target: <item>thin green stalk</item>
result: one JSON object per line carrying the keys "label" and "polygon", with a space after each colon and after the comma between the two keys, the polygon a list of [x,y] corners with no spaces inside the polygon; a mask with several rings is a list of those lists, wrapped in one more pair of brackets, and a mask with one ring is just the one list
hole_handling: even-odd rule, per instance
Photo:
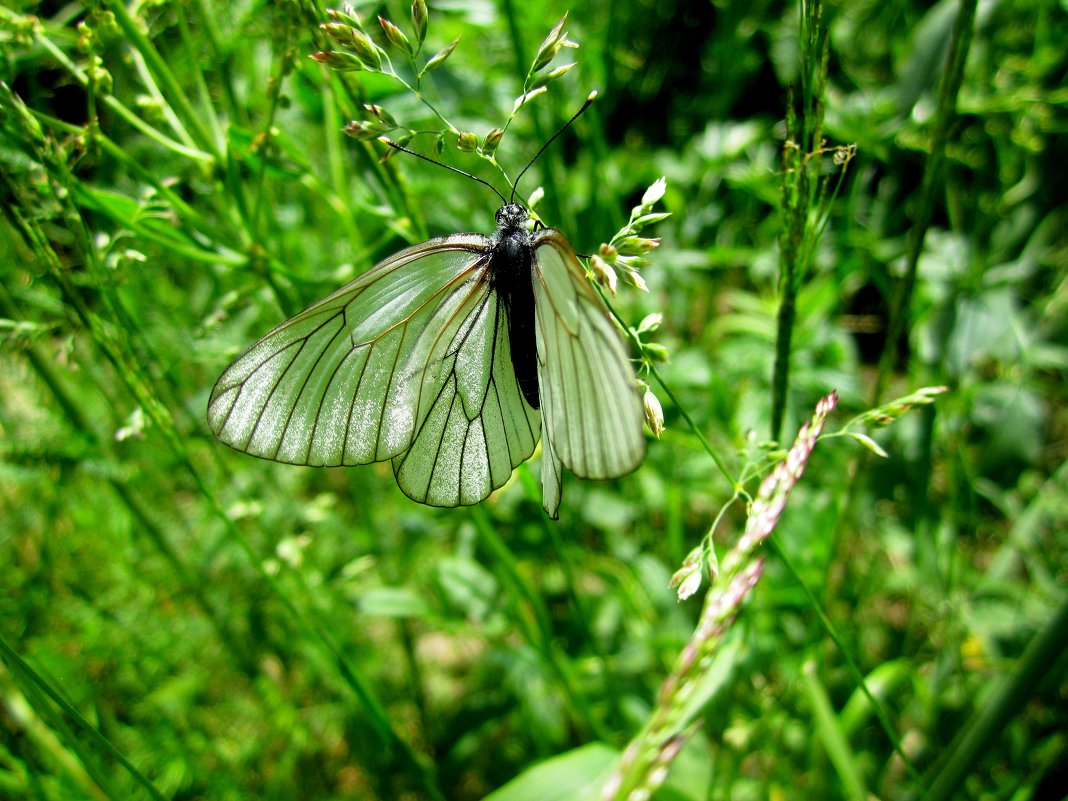
{"label": "thin green stalk", "polygon": [[253,229],[250,223],[251,215],[248,205],[248,199],[244,189],[243,163],[231,143],[227,143],[227,147],[219,167],[219,177],[224,185],[226,191],[221,193],[232,203],[230,213],[238,218],[240,231],[245,238],[242,244],[251,250],[250,258],[255,261],[257,256],[264,260],[266,253],[263,243],[256,242],[253,236]]}
{"label": "thin green stalk", "polygon": [[[393,158],[383,161],[371,142],[363,141],[357,151],[362,163],[359,173],[373,175],[374,180],[366,179],[366,183],[374,189],[383,188],[382,201],[396,211],[395,217],[409,220],[410,230],[403,229],[393,220],[387,220],[387,225],[396,235],[414,242],[428,238],[421,204],[414,201],[404,181],[399,159]],[[347,73],[335,73],[324,67],[322,71],[325,79],[332,87],[330,100],[337,103],[336,109],[331,111],[331,116],[338,114],[352,118],[368,99],[364,93],[362,84],[349,78]],[[347,197],[350,191],[346,183],[341,183],[339,190],[339,196]]]}
{"label": "thin green stalk", "polygon": [[[216,63],[214,77],[216,84],[222,87],[227,117],[234,122],[244,122],[244,117],[233,86],[232,54],[224,51],[220,43],[222,38],[219,31],[217,21],[222,16],[217,9],[209,7],[209,0],[195,0],[195,2],[200,29],[207,39]],[[188,27],[185,9],[180,4],[178,10],[184,27]],[[229,13],[232,7],[225,2],[222,7]]]}
{"label": "thin green stalk", "polygon": [[783,151],[784,182],[782,186],[784,227],[779,239],[780,250],[779,305],[772,384],[771,439],[780,438],[788,404],[792,339],[796,321],[797,294],[810,266],[821,228],[820,223],[811,220],[815,188],[819,186],[818,178],[814,183],[811,173],[821,164],[819,156],[822,142],[823,108],[828,52],[827,30],[823,20],[822,0],[802,0],[800,14],[800,114],[795,107],[797,98],[791,87],[787,107],[787,139]]}
{"label": "thin green stalk", "polygon": [[[522,85],[526,81],[531,60],[529,59],[515,0],[502,0],[503,12],[507,20],[510,39],[510,46],[514,57],[516,76]],[[552,187],[562,187],[564,183],[560,179],[559,149],[548,152],[542,159],[543,184]],[[547,209],[546,217],[559,225],[561,221],[566,219],[560,200],[560,193],[549,191],[543,203]],[[531,103],[524,107],[529,110],[534,132],[535,141],[545,142],[549,138],[541,121],[541,116]]]}
{"label": "thin green stalk", "polygon": [[[538,650],[556,675],[572,706],[595,737],[610,742],[611,734],[590,708],[584,696],[575,686],[576,682],[566,658],[555,644],[548,611],[539,595],[522,577],[513,555],[505,543],[501,540],[483,508],[475,505],[471,510],[472,518],[480,535],[508,579],[507,585],[513,587],[518,600],[522,599],[535,620],[537,636],[533,636],[533,632],[527,632],[527,638]],[[517,602],[516,609],[522,608]]]}
{"label": "thin green stalk", "polygon": [[146,241],[151,242],[181,257],[197,262],[213,264],[225,264],[232,267],[239,267],[247,264],[248,258],[232,251],[221,248],[207,250],[192,240],[188,243],[181,241],[166,228],[161,229],[118,213],[112,206],[98,202],[97,198],[79,182],[72,187],[79,205],[90,208],[113,221]]}
{"label": "thin green stalk", "polygon": [[[180,586],[187,592],[217,632],[222,650],[230,652],[234,664],[250,676],[255,672],[254,659],[240,644],[241,640],[234,633],[224,617],[219,616],[203,591],[204,583],[195,578],[167,539],[163,531],[144,507],[139,499],[119,477],[109,473],[105,478],[137,522],[136,530],[145,534],[178,577]],[[114,455],[108,446],[109,440],[100,436],[56,375],[50,363],[40,352],[39,346],[31,345],[22,351],[36,374],[49,390],[73,429],[87,435],[98,449],[112,462]],[[0,281],[0,314],[10,319],[18,319],[14,303],[5,285]]]}
{"label": "thin green stalk", "polygon": [[[4,132],[12,143],[22,149],[27,157],[46,169],[55,185],[62,187],[65,191],[52,193],[52,197],[63,210],[70,230],[80,246],[81,263],[98,288],[101,305],[112,322],[111,326],[97,326],[99,335],[110,340],[120,338],[123,332],[137,331],[116,293],[112,276],[100,263],[93,236],[74,200],[80,193],[80,184],[72,175],[64,154],[55,143],[46,139],[36,120],[8,90],[2,93],[12,101],[11,108],[22,125],[17,128],[7,128]],[[42,261],[60,280],[60,284],[79,307],[86,308],[83,296],[72,288],[70,272],[62,269],[61,261],[45,235],[39,221],[28,219],[17,206],[8,210],[12,219],[34,252],[41,256]],[[165,397],[167,393],[150,373],[147,379],[152,385],[149,396],[153,398]],[[140,353],[152,353],[145,340],[138,336],[137,343]],[[20,196],[22,190],[5,177],[15,198]],[[128,354],[132,348],[116,348],[116,352]],[[96,324],[100,320],[91,315]]]}
{"label": "thin green stalk", "polygon": [[809,605],[816,613],[822,628],[841,654],[852,680],[868,700],[883,730],[911,776],[919,785],[922,781],[920,775],[903,748],[900,740],[885,710],[868,687],[867,682],[856,661],[813,591],[805,581],[775,537],[770,537],[767,542],[769,547],[782,563],[793,580],[802,591]]}
{"label": "thin green stalk", "polygon": [[681,404],[677,397],[653,364],[649,364],[647,369],[667,395],[670,401],[683,417],[691,431],[695,435],[705,451],[711,458],[734,492],[744,492],[724,462],[705,437],[683,404]]}
{"label": "thin green stalk", "polygon": [[[775,354],[772,383],[772,409],[770,435],[773,440],[778,440],[783,426],[789,388],[790,357],[792,349],[792,338],[796,317],[796,248],[786,245],[781,243],[780,303],[777,315]],[[793,239],[788,234],[784,239]]]}
{"label": "thin green stalk", "polygon": [[[385,190],[382,198],[385,203],[398,212],[396,216],[407,218],[419,239],[426,239],[425,224],[419,204],[414,204],[402,182],[397,159],[382,160],[371,142],[363,141],[357,151],[362,163],[358,173],[372,175],[374,180],[366,179],[367,185],[375,189],[381,188]],[[342,117],[352,118],[358,114],[368,100],[362,83],[351,78],[348,73],[337,73],[323,67],[321,71],[325,82],[331,86],[330,96],[326,100],[337,105],[328,114],[327,119]],[[346,181],[339,185],[338,192],[341,197],[347,197],[350,191]],[[403,237],[409,235],[393,223],[392,227],[396,234]],[[333,131],[340,130],[341,126],[336,126]]]}
{"label": "thin green stalk", "polygon": [[0,631],[0,655],[12,671],[18,675],[29,685],[52,701],[77,727],[87,735],[106,753],[110,755],[125,768],[132,778],[156,801],[168,801],[165,797],[140,770],[127,759],[115,745],[52,688],[15,650]]}
{"label": "thin green stalk", "polygon": [[[37,120],[52,129],[69,135],[80,136],[91,136],[94,144],[100,147],[106,154],[115,159],[117,163],[148,184],[173,207],[180,220],[193,222],[202,227],[208,226],[206,219],[169,187],[159,180],[158,176],[146,167],[106,135],[97,127],[87,128],[69,123],[34,109],[27,109]],[[221,250],[215,257],[225,263],[238,256]]]}
{"label": "thin green stalk", "polygon": [[[243,552],[260,580],[264,583],[303,632],[322,649],[359,701],[376,732],[386,745],[397,750],[420,778],[426,791],[433,799],[443,799],[431,766],[395,731],[385,711],[368,686],[347,659],[329,631],[319,622],[303,613],[264,566],[263,561],[226,512],[217,496],[194,464],[167,408],[145,383],[136,365],[130,363],[128,355],[107,331],[95,314],[90,311],[78,292],[71,285],[58,257],[35,221],[20,219],[20,225],[31,239],[35,250],[46,261],[49,273],[63,291],[66,300],[77,313],[94,343],[115,369],[116,374],[158,429],[175,459],[191,477],[200,495],[223,526],[229,540]],[[94,258],[89,243],[82,241],[83,255],[88,259]]]}
{"label": "thin green stalk", "polygon": [[151,70],[142,53],[133,49],[130,54],[130,60],[136,73],[148,96],[155,104],[157,111],[165,120],[178,139],[189,147],[196,147],[196,143],[163,94],[159,87]]}
{"label": "thin green stalk", "polygon": [[[85,135],[133,172],[146,180],[171,202],[180,219],[186,218],[196,221],[198,225],[205,227],[204,218],[164,185],[145,168],[131,159],[128,153],[119,150],[112,140],[105,136],[95,124],[83,129],[61,122],[41,113],[31,110],[29,111],[51,127],[79,135]],[[233,266],[247,264],[247,257],[217,243],[212,251],[191,243],[183,243],[150,228],[140,227],[133,220],[116,220],[168,249],[177,249],[183,256],[195,260],[227,263]],[[170,139],[143,121],[111,95],[104,95],[103,102],[136,129],[162,146],[194,160],[213,162],[213,156]],[[79,83],[88,88],[90,80],[51,40],[39,35],[36,40],[57,59]],[[242,208],[243,194],[235,195],[236,204],[223,202],[222,193],[213,193],[212,198],[218,212],[219,219],[230,219],[235,207]],[[102,212],[106,213],[110,210],[103,207]]]}
{"label": "thin green stalk", "polygon": [[[725,463],[707,440],[684,406],[678,399],[665,381],[652,361],[648,359],[643,359],[643,366],[657,382],[667,395],[670,401],[683,417],[691,431],[695,435],[705,451],[713,461],[721,473],[726,479],[734,492],[743,491]],[[612,316],[640,354],[643,350],[642,343],[636,332],[622,318],[612,305],[599,284],[592,282],[593,287],[601,297]]]}
{"label": "thin green stalk", "polygon": [[[286,45],[281,55],[277,74],[268,78],[268,112],[262,124],[257,138],[261,143],[261,151],[252,191],[253,199],[249,231],[253,242],[263,241],[260,228],[264,198],[266,168],[269,158],[271,132],[282,97],[282,91],[285,79],[293,67],[293,51]],[[290,29],[286,28],[287,36]]]}
{"label": "thin green stalk", "polygon": [[172,116],[172,124],[177,125],[176,132],[189,136],[198,148],[212,154],[217,160],[222,154],[202,120],[202,113],[195,109],[166,61],[143,31],[141,25],[131,17],[125,4],[117,0],[104,0],[127,39],[139,55],[144,58],[153,78],[162,85],[160,97],[167,109],[174,108],[182,117]]}
{"label": "thin green stalk", "polygon": [[942,179],[951,129],[956,117],[956,103],[963,81],[965,67],[974,31],[977,0],[961,0],[960,7],[954,26],[943,79],[940,84],[932,134],[930,153],[927,158],[920,189],[913,208],[912,223],[907,235],[906,262],[905,274],[897,285],[891,308],[888,333],[880,359],[871,402],[874,407],[880,402],[894,367],[895,357],[909,326],[909,311],[917,279],[918,263],[933,215],[936,195],[944,191]]}
{"label": "thin green stalk", "polygon": [[[102,102],[117,115],[138,131],[167,149],[197,161],[208,163],[215,161],[215,156],[208,152],[188,146],[169,137],[144,121],[113,95],[107,94],[102,97]],[[68,58],[65,53],[46,36],[38,35],[35,39],[36,43],[48,51],[71,75],[82,87],[89,87],[90,78]]]}
{"label": "thin green stalk", "polygon": [[1009,722],[1021,711],[1050,672],[1062,659],[1068,649],[1068,597],[1066,597],[1046,625],[1030,642],[1011,676],[1005,679],[986,705],[976,713],[960,731],[943,754],[942,759],[929,773],[930,783],[926,797],[927,801],[942,801],[960,796],[966,777],[975,770],[982,756],[996,740],[1002,737]]}
{"label": "thin green stalk", "polygon": [[[199,108],[203,109],[211,140],[222,143],[226,136],[224,126],[218,114],[202,68],[190,70],[192,79],[195,83],[199,101]],[[185,4],[177,3],[173,7],[186,57],[192,65],[201,63],[195,38],[189,28]],[[213,19],[202,18],[200,20],[211,47],[217,51],[218,45]],[[231,102],[229,107],[232,114],[233,108],[232,88],[230,85],[229,74],[221,71],[220,82],[226,90],[225,97]],[[230,118],[236,120],[235,115]]]}
{"label": "thin green stalk", "polygon": [[807,662],[802,669],[802,685],[810,705],[815,723],[815,732],[822,742],[826,753],[836,770],[846,796],[855,801],[864,801],[872,796],[864,784],[855,753],[844,733],[838,716],[835,712],[826,688],[819,678],[814,662]]}
{"label": "thin green stalk", "polygon": [[[613,673],[609,668],[608,656],[604,651],[590,623],[590,615],[585,602],[578,590],[577,578],[567,545],[560,536],[559,528],[556,522],[542,518],[542,527],[553,543],[553,549],[565,576],[568,594],[578,618],[578,623],[584,638],[602,667],[602,675],[604,683],[604,698],[608,700],[615,715],[621,714],[619,703],[623,696]],[[538,498],[540,484],[529,464],[525,463],[520,467],[520,479],[529,497]]]}
{"label": "thin green stalk", "polygon": [[349,172],[342,144],[341,124],[338,105],[337,86],[334,80],[326,80],[324,84],[324,133],[326,144],[328,170],[334,206],[345,230],[347,242],[355,253],[365,253],[367,245],[361,230],[355,223],[352,205],[349,200]]}
{"label": "thin green stalk", "polygon": [[[83,763],[84,751],[80,748],[75,752],[82,739],[68,738],[66,745],[54,729],[61,729],[65,736],[71,731],[58,711],[51,707],[43,695],[25,682],[17,683],[16,676],[4,668],[0,658],[0,695],[4,700],[7,732],[19,731],[19,736],[0,741],[0,793],[9,793],[3,797],[49,799],[37,778],[37,773],[54,765],[64,786],[76,785],[87,799],[94,801],[110,801]],[[31,748],[37,753],[31,755]]]}

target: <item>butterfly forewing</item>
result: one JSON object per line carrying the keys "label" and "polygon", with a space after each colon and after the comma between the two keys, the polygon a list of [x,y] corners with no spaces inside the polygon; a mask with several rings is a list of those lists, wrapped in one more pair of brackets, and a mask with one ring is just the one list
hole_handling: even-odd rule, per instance
{"label": "butterfly forewing", "polygon": [[458,234],[425,242],[397,254],[268,333],[236,359],[215,384],[208,406],[208,426],[221,441],[249,454],[294,464],[351,465],[389,459],[407,450],[431,406],[425,397],[443,368],[434,346],[461,317],[456,310],[475,305],[488,293],[484,257],[493,243],[478,234]]}
{"label": "butterfly forewing", "polygon": [[[544,229],[533,234],[535,253],[533,277],[537,327],[538,372],[544,438],[552,447],[546,458],[554,457],[579,477],[598,479],[617,477],[636,469],[644,456],[645,444],[642,428],[643,415],[635,374],[607,308],[586,277],[570,245],[559,230]],[[543,465],[543,483],[559,482],[559,466],[551,463],[548,471]],[[553,487],[542,486],[547,499]]]}

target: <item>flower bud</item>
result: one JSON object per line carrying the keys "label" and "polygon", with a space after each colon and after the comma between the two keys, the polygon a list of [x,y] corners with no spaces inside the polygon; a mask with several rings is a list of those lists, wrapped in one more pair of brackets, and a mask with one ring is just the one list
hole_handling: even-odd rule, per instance
{"label": "flower bud", "polygon": [[640,255],[649,252],[659,246],[661,240],[658,238],[646,238],[634,236],[628,236],[619,241],[616,246],[620,255],[631,256]]}
{"label": "flower bud", "polygon": [[615,265],[621,271],[623,280],[643,292],[649,292],[648,287],[645,281],[637,271],[635,266],[621,259],[617,259]]}
{"label": "flower bud", "polygon": [[349,26],[358,30],[362,30],[362,22],[356,13],[350,6],[346,5],[343,9],[329,9],[326,11],[327,15],[333,22]]}
{"label": "flower bud", "polygon": [[663,314],[658,312],[647,314],[638,325],[637,334],[651,333],[655,332],[661,327],[663,320]]}
{"label": "flower bud", "polygon": [[610,265],[603,259],[599,256],[595,254],[590,258],[590,266],[597,283],[606,289],[613,295],[617,294],[618,280],[616,273]]}
{"label": "flower bud", "polygon": [[666,191],[666,177],[661,177],[652,184],[648,188],[643,195],[641,202],[642,207],[648,207],[653,205],[663,197]]}
{"label": "flower bud", "polygon": [[355,53],[368,69],[373,71],[379,69],[381,65],[381,53],[380,49],[370,38],[367,34],[361,31],[354,30],[352,34],[352,45]]}
{"label": "flower bud", "polygon": [[663,345],[656,343],[644,343],[642,348],[643,354],[648,357],[653,361],[660,363],[667,363],[670,361],[668,349]]}
{"label": "flower bud", "polygon": [[322,51],[317,53],[311,54],[311,58],[327,67],[336,71],[357,71],[362,70],[364,66],[360,59],[351,54],[340,51]]}
{"label": "flower bud", "polygon": [[699,588],[702,582],[702,574],[700,570],[696,569],[687,576],[679,585],[677,591],[677,597],[679,601],[684,601],[691,597]]}
{"label": "flower bud", "polygon": [[380,16],[378,18],[387,40],[392,45],[402,52],[409,56],[414,56],[415,51],[407,37],[397,26],[390,21]]}
{"label": "flower bud", "polygon": [[645,414],[645,418],[654,436],[659,440],[665,429],[663,409],[658,399],[652,391],[646,388],[643,398],[643,406]]}
{"label": "flower bud", "polygon": [[848,432],[850,436],[876,455],[885,458],[889,458],[888,453],[874,440],[870,437],[860,432]]}
{"label": "flower bud", "polygon": [[353,38],[354,29],[350,26],[338,23],[325,23],[320,25],[320,29],[328,37],[335,42],[344,46],[351,46]]}
{"label": "flower bud", "polygon": [[513,105],[512,113],[515,114],[519,109],[539,95],[547,91],[546,86],[541,86],[527,92],[516,99]]}
{"label": "flower bud", "polygon": [[421,46],[425,39],[428,25],[428,12],[425,0],[414,0],[411,9],[411,16],[414,30],[416,35],[417,47]]}
{"label": "flower bud", "polygon": [[458,44],[460,40],[457,38],[429,59],[429,60],[423,68],[420,74],[424,74],[440,66],[451,54]]}
{"label": "flower bud", "polygon": [[396,121],[389,112],[380,106],[375,104],[365,104],[364,106],[367,111],[379,121],[392,127],[397,127]]}
{"label": "flower bud", "polygon": [[702,579],[702,566],[704,550],[702,546],[697,546],[687,555],[681,567],[673,574],[668,586],[672,588],[677,587],[677,597],[679,601],[685,600],[693,595],[700,586]]}
{"label": "flower bud", "polygon": [[545,194],[544,188],[542,186],[538,186],[532,191],[527,200],[526,206],[529,211],[533,211],[537,205],[539,205]]}
{"label": "flower bud", "polygon": [[372,139],[378,138],[383,134],[393,129],[395,126],[387,125],[377,121],[372,121],[352,120],[342,130],[344,134],[361,141],[366,141]]}
{"label": "flower bud", "polygon": [[531,72],[536,72],[548,65],[563,46],[561,42],[566,38],[566,33],[562,31],[567,18],[566,12],[541,44],[532,65]]}
{"label": "flower bud", "polygon": [[568,63],[560,66],[534,79],[530,85],[532,89],[546,86],[564,75],[574,67],[576,63]]}
{"label": "flower bud", "polygon": [[481,151],[484,156],[493,156],[503,136],[504,130],[497,128],[492,128],[487,134],[482,144]]}
{"label": "flower bud", "polygon": [[103,95],[111,94],[113,89],[113,79],[111,73],[103,66],[104,62],[100,57],[94,54],[90,57],[87,72],[91,86],[96,93]]}

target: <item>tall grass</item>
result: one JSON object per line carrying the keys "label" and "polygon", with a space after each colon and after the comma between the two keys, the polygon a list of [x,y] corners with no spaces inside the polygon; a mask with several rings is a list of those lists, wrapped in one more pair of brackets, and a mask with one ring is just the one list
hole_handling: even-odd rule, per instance
{"label": "tall grass", "polygon": [[[549,3],[430,5],[422,33],[420,3],[359,7],[360,23],[404,78],[310,56],[344,50],[320,24],[337,20],[315,4],[107,3],[0,8],[0,519],[0,796],[7,798],[451,798],[1050,797],[1063,773],[1065,496],[1066,230],[1057,170],[1064,120],[1065,12],[1050,5],[878,5],[596,4],[571,10],[550,68],[577,63],[509,117],[561,8]],[[210,385],[234,355],[273,325],[410,242],[453,231],[490,230],[496,199],[482,186],[384,148],[352,124],[402,123],[389,136],[503,187],[595,87],[600,99],[537,163],[521,191],[545,188],[538,214],[621,279],[611,300],[667,425],[639,472],[609,484],[567,478],[559,524],[543,518],[535,465],[478,508],[431,510],[401,496],[387,466],[321,471],[254,461],[214,442],[203,420]],[[640,262],[616,262],[607,244],[662,174],[670,216],[640,233],[663,241]],[[377,14],[422,47],[414,70]],[[420,79],[417,66],[459,37],[455,51]]]}

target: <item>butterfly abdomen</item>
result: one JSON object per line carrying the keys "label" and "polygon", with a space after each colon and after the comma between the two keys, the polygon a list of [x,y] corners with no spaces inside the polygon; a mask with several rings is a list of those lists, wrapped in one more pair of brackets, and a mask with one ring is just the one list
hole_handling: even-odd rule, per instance
{"label": "butterfly abdomen", "polygon": [[535,334],[535,311],[532,278],[532,264],[534,253],[529,234],[524,225],[527,215],[523,208],[510,203],[498,212],[497,219],[499,229],[489,268],[490,280],[507,314],[511,359],[517,382],[527,403],[534,409],[540,408],[540,400],[537,369],[537,348]]}

